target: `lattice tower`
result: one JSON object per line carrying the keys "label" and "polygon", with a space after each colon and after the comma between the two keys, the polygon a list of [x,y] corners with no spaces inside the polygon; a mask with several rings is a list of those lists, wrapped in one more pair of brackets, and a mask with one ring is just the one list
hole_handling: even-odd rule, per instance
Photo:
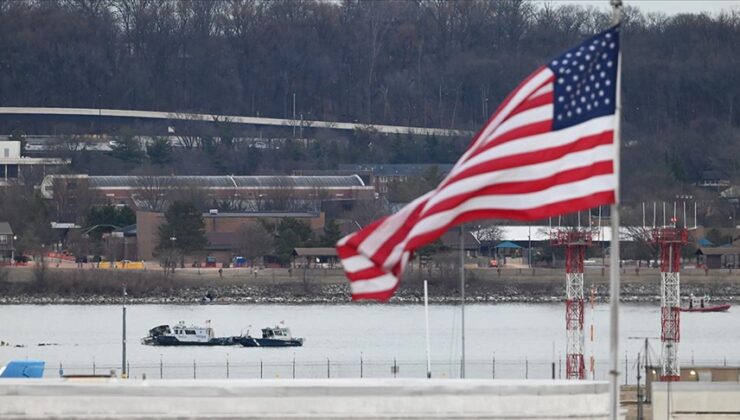
{"label": "lattice tower", "polygon": [[653,240],[659,246],[660,254],[661,286],[661,337],[662,347],[661,356],[662,370],[660,379],[664,381],[680,381],[680,369],[678,355],[678,344],[680,340],[680,265],[681,247],[687,243],[688,233],[685,228],[671,227],[653,229]]}
{"label": "lattice tower", "polygon": [[566,358],[566,379],[585,379],[584,346],[584,261],[586,248],[592,244],[592,232],[576,230],[559,230],[553,237],[553,245],[565,247],[566,287],[566,337],[567,341]]}

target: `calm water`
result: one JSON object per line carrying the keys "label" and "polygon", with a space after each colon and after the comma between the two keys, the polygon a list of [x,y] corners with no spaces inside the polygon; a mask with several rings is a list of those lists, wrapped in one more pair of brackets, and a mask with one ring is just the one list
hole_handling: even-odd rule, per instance
{"label": "calm water", "polygon": [[[132,376],[192,377],[194,361],[197,377],[226,377],[252,377],[293,377],[313,377],[390,376],[394,358],[400,367],[399,376],[424,376],[425,353],[423,305],[350,305],[330,306],[244,305],[181,306],[137,305],[128,307],[128,358]],[[121,366],[121,310],[120,306],[10,305],[0,307],[0,340],[25,347],[0,347],[0,365],[11,359],[41,359],[47,362],[47,376],[58,375],[60,362],[65,373],[93,373],[93,364],[98,374]],[[563,304],[466,305],[466,348],[468,377],[548,378],[551,374],[551,363],[555,361],[557,372],[561,371],[560,360],[565,348]],[[284,320],[296,336],[306,338],[305,347],[276,349],[229,347],[185,347],[169,348],[142,346],[139,341],[151,327],[162,324],[173,324],[179,321],[201,324],[210,319],[217,335],[237,335],[251,327],[253,334],[261,328]],[[696,363],[740,363],[740,309],[728,313],[682,314],[680,355],[685,364],[693,358]],[[431,347],[434,376],[459,376],[460,354],[460,307],[436,305],[430,307]],[[624,359],[626,350],[632,378],[634,359],[644,342],[627,337],[659,336],[659,310],[657,306],[624,304],[622,308],[620,358]],[[604,378],[608,353],[608,305],[598,305],[594,314],[596,337],[593,354],[597,360],[597,378]],[[660,340],[651,339],[652,358],[660,354]],[[586,309],[586,331],[591,319],[591,310]],[[586,360],[590,354],[590,343],[586,342]],[[39,343],[56,343],[51,346],[38,346]]]}

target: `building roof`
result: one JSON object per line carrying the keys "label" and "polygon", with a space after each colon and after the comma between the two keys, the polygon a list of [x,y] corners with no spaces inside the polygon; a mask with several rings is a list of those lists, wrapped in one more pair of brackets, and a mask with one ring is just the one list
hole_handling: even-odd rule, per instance
{"label": "building roof", "polygon": [[292,251],[294,256],[310,257],[336,257],[337,253],[336,248],[332,247],[311,247],[309,248],[296,248]]}
{"label": "building roof", "polygon": [[137,226],[136,224],[133,224],[126,226],[113,230],[111,233],[112,236],[125,237],[133,237],[137,236]]}
{"label": "building roof", "polygon": [[320,211],[311,211],[299,212],[295,212],[221,212],[215,213],[205,212],[201,214],[205,218],[214,218],[218,219],[223,218],[315,218],[320,216]]}
{"label": "building roof", "polygon": [[713,247],[714,245],[712,242],[705,238],[702,238],[697,241],[697,242],[700,247]]}
{"label": "building roof", "polygon": [[347,171],[370,172],[377,176],[414,176],[423,174],[424,171],[432,167],[437,167],[440,173],[446,174],[450,172],[454,165],[450,164],[339,164],[339,170]]}
{"label": "building roof", "polygon": [[706,170],[702,172],[701,177],[702,180],[716,180],[723,179],[723,180],[728,178],[727,175],[718,170],[710,169],[712,170]]}
{"label": "building roof", "polygon": [[328,188],[365,187],[364,183],[360,177],[355,175],[341,176],[337,175],[333,176],[324,175],[320,176],[91,176],[87,177],[89,187],[94,188],[145,188],[149,187],[172,188],[190,187],[207,188],[263,189],[278,188]]}
{"label": "building roof", "polygon": [[740,255],[740,247],[699,247],[695,254],[700,255],[711,256],[718,255]]}
{"label": "building roof", "polygon": [[7,222],[0,222],[0,234],[7,235],[11,235],[14,233],[13,232],[9,223]]}
{"label": "building roof", "polygon": [[[528,241],[549,241],[551,234],[560,229],[556,226],[540,225],[502,225],[497,227],[501,230],[501,236],[500,240],[505,241],[519,242]],[[611,241],[611,230],[610,226],[602,226],[599,230],[598,226],[592,226],[593,241]],[[633,240],[627,227],[623,226],[620,229],[620,240],[624,242],[629,242]],[[566,229],[573,228],[563,226],[562,229]],[[473,232],[477,236],[479,232]]]}
{"label": "building roof", "polygon": [[124,191],[133,190],[137,191],[158,190],[188,189],[257,192],[261,192],[269,190],[284,191],[305,190],[319,192],[325,191],[337,194],[332,198],[343,197],[346,191],[357,191],[361,193],[374,192],[374,186],[366,185],[359,175],[286,176],[90,176],[83,174],[73,174],[71,175],[47,175],[41,183],[41,191],[45,198],[53,199],[55,180],[76,180],[92,189],[113,191],[118,190]]}
{"label": "building roof", "polygon": [[494,248],[499,249],[521,249],[522,247],[512,242],[508,241],[504,241],[495,246]]}
{"label": "building roof", "polygon": [[0,164],[7,165],[20,165],[24,166],[43,165],[67,165],[71,164],[71,160],[67,159],[57,158],[34,158],[28,157],[6,158],[0,157]]}
{"label": "building roof", "polygon": [[740,197],[740,188],[737,187],[739,186],[732,186],[722,191],[720,194],[721,197],[727,199],[737,198]]}

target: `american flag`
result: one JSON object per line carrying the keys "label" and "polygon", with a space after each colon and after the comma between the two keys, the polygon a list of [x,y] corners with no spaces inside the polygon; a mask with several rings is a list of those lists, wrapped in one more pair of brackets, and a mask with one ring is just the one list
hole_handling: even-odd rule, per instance
{"label": "american flag", "polygon": [[484,218],[530,220],[586,209],[615,202],[618,188],[618,147],[614,140],[619,50],[619,27],[615,26],[590,38],[559,56],[527,77],[503,102],[485,125],[477,134],[466,151],[438,187],[410,203],[399,211],[341,239],[337,245],[337,251],[350,282],[353,300],[362,299],[388,300],[396,290],[404,268],[415,250],[437,239],[454,225]]}

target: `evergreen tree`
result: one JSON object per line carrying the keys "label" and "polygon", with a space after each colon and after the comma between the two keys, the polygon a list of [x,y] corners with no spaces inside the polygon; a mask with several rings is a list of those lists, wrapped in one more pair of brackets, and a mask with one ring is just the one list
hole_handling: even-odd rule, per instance
{"label": "evergreen tree", "polygon": [[110,144],[111,150],[111,156],[124,162],[137,164],[142,162],[144,157],[144,153],[137,139],[135,139],[133,135],[126,133],[115,137],[117,138]]}
{"label": "evergreen tree", "polygon": [[171,143],[167,138],[159,137],[155,137],[152,142],[147,145],[146,149],[146,153],[149,159],[152,164],[166,164],[171,162],[173,149]]}
{"label": "evergreen tree", "polygon": [[166,222],[159,227],[159,235],[158,249],[163,250],[175,250],[185,253],[189,253],[201,250],[206,246],[208,242],[205,236],[205,224],[201,212],[192,203],[180,201],[175,201],[170,206],[165,213]]}
{"label": "evergreen tree", "polygon": [[341,231],[338,224],[337,224],[336,220],[332,220],[327,222],[324,228],[324,233],[321,238],[321,242],[322,246],[332,247],[336,245],[337,241],[341,238]]}
{"label": "evergreen tree", "polygon": [[314,238],[310,226],[305,222],[292,218],[283,218],[279,223],[275,224],[269,222],[263,221],[263,225],[268,232],[274,232],[275,237],[274,248],[276,254],[282,264],[287,264],[290,260],[294,248],[314,246]]}

